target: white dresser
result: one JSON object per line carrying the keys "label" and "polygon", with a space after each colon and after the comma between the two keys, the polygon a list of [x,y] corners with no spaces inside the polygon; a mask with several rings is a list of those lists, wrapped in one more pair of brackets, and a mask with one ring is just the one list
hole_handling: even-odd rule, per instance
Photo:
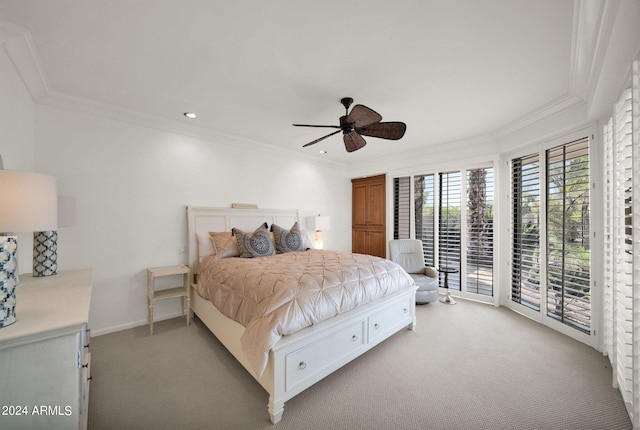
{"label": "white dresser", "polygon": [[0,329],[0,429],[85,429],[87,425],[87,411],[89,394],[90,364],[88,321],[93,272],[89,269],[70,271],[63,271],[54,276],[35,278],[28,274],[20,275],[16,296],[16,323]]}

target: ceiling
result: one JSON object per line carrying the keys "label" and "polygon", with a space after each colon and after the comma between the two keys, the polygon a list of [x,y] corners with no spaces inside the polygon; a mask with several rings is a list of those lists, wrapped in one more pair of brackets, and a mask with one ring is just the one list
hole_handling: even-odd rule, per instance
{"label": "ceiling", "polygon": [[[240,138],[248,144],[278,146],[304,157],[312,156],[349,164],[434,145],[493,134],[537,110],[573,94],[575,86],[575,6],[573,0],[370,0],[303,2],[292,0],[253,1],[171,0],[0,0],[0,19],[28,32],[46,96],[73,100],[76,105],[99,106],[129,114],[133,119],[153,118],[170,126],[191,121],[187,127]],[[291,123],[336,124],[345,111],[339,100],[346,95],[375,110],[387,121],[404,121],[408,129],[403,139],[396,142],[367,137],[367,147],[347,154],[339,134],[308,148],[301,146],[329,132],[325,129],[291,127]],[[182,116],[185,111],[197,112],[198,118],[192,121]]]}

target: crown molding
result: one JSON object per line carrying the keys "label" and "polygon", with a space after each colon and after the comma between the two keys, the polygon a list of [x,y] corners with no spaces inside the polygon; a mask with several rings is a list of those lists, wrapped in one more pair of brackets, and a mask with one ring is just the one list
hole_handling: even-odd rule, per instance
{"label": "crown molding", "polygon": [[569,90],[570,94],[583,99],[590,105],[594,95],[608,45],[620,4],[621,0],[606,0],[602,2],[589,0],[575,0],[574,7],[572,42],[570,64],[570,75]]}
{"label": "crown molding", "polygon": [[577,106],[584,103],[584,99],[569,94],[565,94],[557,99],[550,102],[531,112],[524,116],[517,119],[493,132],[493,136],[497,140],[526,128],[538,122],[567,110],[572,109]]}
{"label": "crown molding", "polygon": [[[290,150],[186,123],[172,119],[162,118],[56,92],[50,88],[29,31],[21,26],[0,19],[0,43],[5,51],[35,103],[43,105],[55,106],[91,115],[182,134],[218,142],[234,142],[234,145],[254,150],[261,148],[271,153],[275,152],[286,157],[344,171],[348,168],[358,168],[370,163],[375,164],[376,160],[355,165],[313,157]],[[495,141],[522,130],[542,120],[582,104],[589,105],[593,99],[607,47],[621,0],[605,0],[601,2],[590,0],[575,0],[574,5],[572,42],[568,93],[561,97],[517,119],[487,135],[474,138],[471,140]],[[403,157],[403,153],[396,156]]]}
{"label": "crown molding", "polygon": [[216,142],[233,142],[234,146],[254,151],[259,150],[289,158],[293,160],[308,162],[319,166],[331,168],[346,175],[346,164],[325,159],[321,160],[314,157],[260,142],[224,133],[175,120],[150,115],[55,91],[50,88],[29,31],[21,26],[0,19],[0,43],[24,84],[34,103],[44,106],[56,107],[98,117],[129,123],[154,129],[177,133]]}
{"label": "crown molding", "polygon": [[430,164],[438,158],[438,164],[450,164],[452,160],[471,159],[477,158],[480,151],[484,154],[494,154],[497,150],[497,145],[493,134],[481,135],[449,142],[436,143],[422,148],[403,151],[390,155],[369,160],[349,164],[348,170],[350,178],[368,175],[372,175],[376,172],[403,171],[412,171]]}
{"label": "crown molding", "polygon": [[322,159],[273,145],[199,126],[186,120],[181,121],[147,114],[55,91],[50,91],[38,100],[39,105],[58,108],[104,119],[133,124],[139,126],[196,138],[225,145],[231,145],[235,148],[239,149],[284,157],[295,161],[306,162],[322,167],[330,168],[346,175],[347,164],[335,161]]}
{"label": "crown molding", "polygon": [[0,20],[0,42],[3,46],[10,40],[14,38],[19,37],[28,31],[20,26],[1,19]]}
{"label": "crown molding", "polygon": [[568,93],[498,129],[493,133],[496,139],[500,139],[517,132],[545,119],[576,107],[582,104],[589,107],[592,101],[597,85],[609,41],[618,11],[621,0],[607,0],[600,2],[589,0],[575,0],[574,5],[572,42],[570,64],[569,87]]}
{"label": "crown molding", "polygon": [[36,103],[45,95],[49,92],[49,87],[32,39],[29,31],[19,26],[0,19],[0,41],[6,53],[23,82],[33,101]]}

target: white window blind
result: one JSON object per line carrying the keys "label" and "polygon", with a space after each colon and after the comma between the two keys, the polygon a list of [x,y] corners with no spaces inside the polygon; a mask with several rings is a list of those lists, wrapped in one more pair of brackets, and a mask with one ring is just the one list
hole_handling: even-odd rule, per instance
{"label": "white window blind", "polygon": [[614,235],[614,219],[613,212],[615,205],[615,193],[616,187],[614,183],[616,179],[614,175],[614,149],[613,126],[613,118],[610,118],[603,130],[603,135],[604,151],[603,156],[605,177],[604,180],[604,250],[603,254],[604,264],[603,317],[603,349],[605,354],[612,358],[614,353],[613,349],[614,343],[613,335],[614,331],[614,320],[615,316],[614,309],[615,297],[614,299],[615,280],[613,275],[615,255],[613,251]]}
{"label": "white window blind", "polygon": [[632,225],[633,163],[632,110],[632,88],[626,88],[615,105],[613,117],[605,127],[604,136],[610,140],[608,147],[610,152],[605,157],[610,157],[610,169],[605,172],[612,186],[609,217],[610,239],[604,244],[608,247],[604,253],[612,255],[605,268],[605,278],[610,280],[612,287],[610,297],[612,301],[610,314],[605,316],[612,318],[604,324],[611,326],[613,332],[610,337],[612,344],[610,350],[614,367],[615,380],[626,403],[630,405],[633,403],[633,319],[634,315],[633,302],[633,233]]}
{"label": "white window blind", "polygon": [[632,421],[634,428],[640,428],[640,191],[640,65],[640,61],[633,61],[632,66],[632,161],[632,186],[631,225],[633,264],[632,280],[633,312],[633,381]]}
{"label": "white window blind", "polygon": [[618,387],[627,407],[634,428],[640,428],[640,204],[638,192],[640,185],[640,77],[638,61],[633,61],[631,84],[623,91],[615,104],[613,116],[604,127],[604,166],[606,182],[605,199],[605,244],[604,271],[605,289],[604,293],[603,326],[605,332],[603,338],[604,349],[612,364],[614,385]]}
{"label": "white window blind", "polygon": [[467,171],[467,241],[466,264],[466,286],[468,292],[489,296],[493,296],[493,168],[481,168]]}
{"label": "white window blind", "polygon": [[512,230],[511,245],[512,249],[511,264],[511,297],[513,301],[536,311],[540,310],[541,293],[540,287],[540,171],[539,154],[534,154],[511,160],[511,174],[512,206],[511,210],[512,224]]}
{"label": "white window blind", "polygon": [[615,106],[615,150],[616,182],[614,215],[615,219],[615,245],[616,324],[618,331],[617,358],[618,356],[617,370],[619,387],[625,400],[630,402],[633,392],[632,386],[633,368],[633,284],[632,279],[633,273],[632,225],[632,182],[633,178],[632,163],[632,123],[631,90],[627,89]]}

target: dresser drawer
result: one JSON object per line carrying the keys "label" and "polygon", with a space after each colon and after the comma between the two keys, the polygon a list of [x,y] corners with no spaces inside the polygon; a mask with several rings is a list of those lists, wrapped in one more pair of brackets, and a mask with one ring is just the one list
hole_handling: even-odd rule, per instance
{"label": "dresser drawer", "polygon": [[363,320],[341,329],[319,341],[295,351],[287,354],[285,361],[286,371],[286,380],[285,384],[286,390],[290,390],[297,385],[321,374],[328,368],[334,366],[345,357],[361,347],[365,344],[365,320]]}
{"label": "dresser drawer", "polygon": [[413,318],[411,311],[412,307],[411,298],[405,298],[392,305],[388,308],[378,313],[369,316],[368,321],[368,342],[374,342],[380,338],[387,338],[389,331],[397,331],[399,327],[412,322]]}

